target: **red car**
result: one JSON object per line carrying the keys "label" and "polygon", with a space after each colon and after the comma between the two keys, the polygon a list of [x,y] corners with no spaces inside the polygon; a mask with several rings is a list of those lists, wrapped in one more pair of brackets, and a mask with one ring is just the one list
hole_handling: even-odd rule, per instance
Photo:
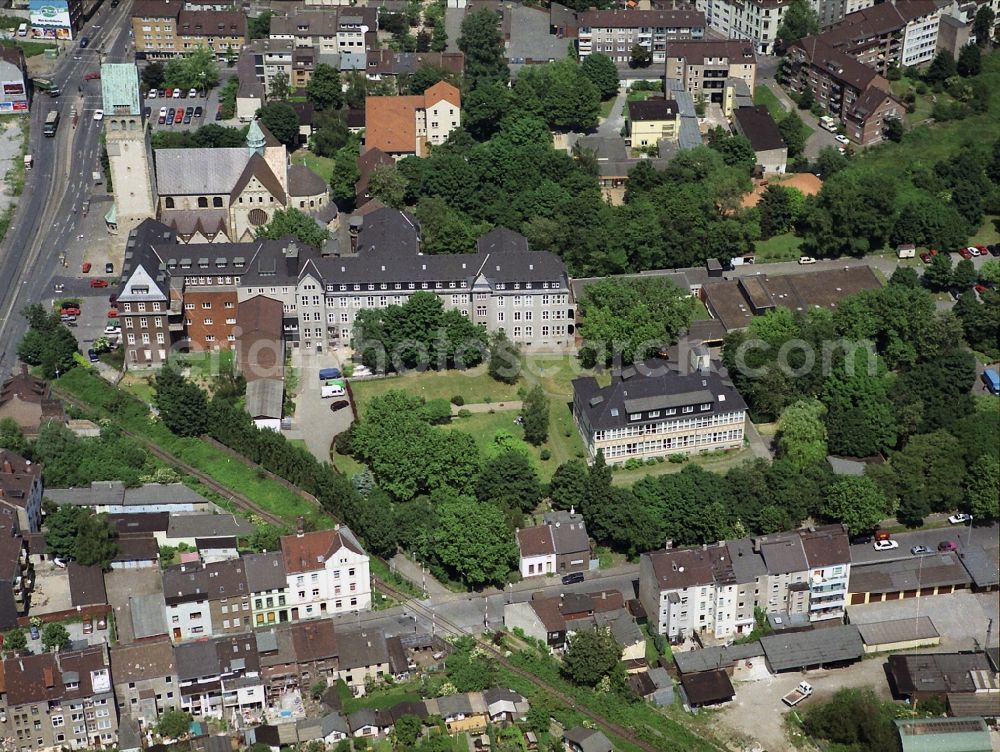
{"label": "red car", "polygon": [[968,260],[972,260],[972,255],[967,248],[963,248],[958,250],[959,255],[964,259]]}
{"label": "red car", "polygon": [[976,245],[975,248],[979,251],[981,255],[985,255],[989,253],[989,250],[987,246],[981,245]]}
{"label": "red car", "polygon": [[114,309],[114,308],[109,310],[106,316],[108,318],[116,318],[118,317],[118,313],[117,309]]}
{"label": "red car", "polygon": [[166,88],[164,94],[165,98],[171,98],[173,93],[173,88]]}
{"label": "red car", "polygon": [[90,286],[93,288],[103,288],[108,286],[108,282],[103,279],[92,279],[90,282]]}
{"label": "red car", "polygon": [[985,285],[981,283],[977,283],[975,286],[975,291],[980,294],[985,293],[989,288]]}
{"label": "red car", "polygon": [[84,262],[81,267],[82,271],[82,273],[89,273],[91,269],[92,265],[90,262]]}
{"label": "red car", "polygon": [[175,112],[175,123],[180,123],[183,121],[184,113],[184,107],[178,107]]}
{"label": "red car", "polygon": [[85,74],[84,79],[85,81],[100,80],[101,76],[100,71],[92,71]]}
{"label": "red car", "polygon": [[81,308],[74,306],[65,306],[60,310],[60,314],[63,315],[79,316],[81,313]]}
{"label": "red car", "polygon": [[920,258],[924,264],[930,264],[932,260],[932,254],[926,252],[920,253]]}

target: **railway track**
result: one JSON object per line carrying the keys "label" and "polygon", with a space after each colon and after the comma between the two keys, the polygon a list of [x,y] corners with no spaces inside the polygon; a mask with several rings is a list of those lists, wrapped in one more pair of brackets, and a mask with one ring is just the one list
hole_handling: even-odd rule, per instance
{"label": "railway track", "polygon": [[[377,577],[372,577],[372,582],[378,589],[394,598],[407,608],[431,621],[444,632],[454,637],[472,636],[479,647],[486,651],[501,665],[567,706],[572,708],[615,736],[628,741],[646,752],[662,752],[662,749],[636,736],[634,732],[583,706],[578,705],[573,698],[527,671],[515,665],[496,646],[438,614],[418,600],[404,593]],[[159,459],[179,468],[237,507],[250,512],[276,526],[284,526],[284,520],[248,498],[219,483],[210,476],[185,462],[145,437],[120,426],[122,432],[137,442]],[[55,390],[61,398],[85,411],[93,410],[92,406],[60,390]]]}

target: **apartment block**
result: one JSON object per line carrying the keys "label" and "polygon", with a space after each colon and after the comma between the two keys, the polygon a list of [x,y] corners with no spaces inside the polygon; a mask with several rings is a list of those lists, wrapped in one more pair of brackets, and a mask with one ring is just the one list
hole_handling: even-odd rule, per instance
{"label": "apartment block", "polygon": [[34,580],[34,569],[29,557],[29,542],[21,535],[17,512],[13,509],[0,506],[0,630],[6,631],[18,625],[18,618],[27,614]]}
{"label": "apartment block", "polygon": [[41,467],[13,451],[6,449],[0,449],[0,506],[6,507],[14,511],[17,516],[19,528],[26,533],[34,533],[40,530],[42,511],[41,507],[43,486]]}
{"label": "apartment block", "polygon": [[1,726],[10,749],[25,752],[48,749],[65,749],[78,750],[112,746],[117,740],[117,719],[107,649],[103,643],[83,649],[7,658],[2,664],[4,683],[0,688],[0,713],[5,719]]}
{"label": "apartment block", "polygon": [[679,364],[653,358],[616,371],[609,386],[601,388],[594,377],[581,377],[573,381],[573,416],[587,451],[588,462],[593,461],[601,451],[608,464],[623,464],[629,459],[643,460],[675,454],[689,454],[738,448],[742,446],[747,405],[720,365],[709,363],[707,351],[699,347],[696,352],[697,364]]}
{"label": "apartment block", "polygon": [[626,135],[632,148],[637,149],[655,148],[661,140],[676,141],[679,137],[681,118],[678,104],[675,100],[658,97],[652,97],[645,100],[628,102],[628,119],[626,123]]}
{"label": "apartment block", "polygon": [[683,88],[695,98],[722,105],[724,114],[729,115],[733,108],[735,94],[732,79],[741,79],[752,93],[756,80],[756,57],[753,44],[742,40],[706,40],[675,42],[668,45],[665,68],[666,78],[680,81]]}
{"label": "apartment block", "polygon": [[300,530],[294,535],[281,537],[281,547],[287,583],[289,612],[292,621],[336,614],[369,610],[371,606],[371,584],[369,570],[369,558],[351,531],[346,526],[338,526],[333,529],[306,533]]}
{"label": "apartment block", "polygon": [[120,716],[130,716],[138,720],[144,728],[151,728],[166,710],[180,710],[180,695],[179,682],[174,657],[174,648],[171,642],[165,639],[152,639],[110,648],[110,658],[115,695]]}
{"label": "apartment block", "polygon": [[136,0],[131,11],[131,24],[137,59],[166,59],[190,53],[199,48],[206,48],[212,51],[219,60],[234,59],[248,40],[246,16],[240,12],[221,10],[188,10],[183,2],[176,0]]}
{"label": "apartment block", "polygon": [[264,685],[261,676],[255,637],[251,632],[204,640],[192,641],[175,647],[175,660],[180,687],[181,709],[194,715],[230,719],[234,712],[242,715],[244,711],[261,711],[264,707],[265,698]]}
{"label": "apartment block", "polygon": [[764,55],[774,55],[777,32],[788,4],[788,0],[748,0],[744,2],[737,0],[696,0],[696,8],[704,14],[706,26],[724,38],[733,39],[748,40],[753,43],[757,54]]}
{"label": "apartment block", "polygon": [[888,79],[847,53],[828,44],[821,36],[806,38],[790,47],[786,55],[782,77],[792,91],[812,90],[815,99],[826,112],[845,123],[848,137],[865,145],[883,140],[886,120],[890,118],[902,118],[905,109],[901,102],[892,95]]}
{"label": "apartment block", "polygon": [[749,539],[744,539],[687,549],[670,549],[643,554],[640,561],[640,600],[648,612],[651,626],[674,642],[681,641],[695,633],[706,633],[719,640],[748,633],[754,629],[755,608],[770,614],[806,617],[811,623],[843,619],[851,562],[846,528],[838,524]]}
{"label": "apartment block", "polygon": [[319,55],[354,53],[364,53],[366,46],[366,35],[378,31],[378,12],[376,7],[341,7],[321,10],[302,9],[284,16],[276,16],[271,20],[270,39],[291,41],[296,48],[313,47]]}
{"label": "apartment block", "polygon": [[251,603],[251,612],[254,627],[266,626],[290,621],[291,617],[288,599],[288,586],[283,557],[280,551],[243,556],[243,561]]}
{"label": "apartment block", "polygon": [[937,50],[941,11],[932,0],[897,0],[897,2],[883,3],[846,15],[840,23],[822,32],[819,36],[827,44],[850,55],[883,76],[892,68],[915,66],[930,62]]}
{"label": "apartment block", "polygon": [[631,58],[632,48],[638,44],[651,53],[653,65],[663,65],[666,59],[666,51],[670,43],[680,40],[701,39],[705,35],[706,17],[700,6],[698,11],[677,10],[589,10],[579,14],[578,47],[580,59],[584,59],[592,53],[603,53],[619,64],[628,64]]}

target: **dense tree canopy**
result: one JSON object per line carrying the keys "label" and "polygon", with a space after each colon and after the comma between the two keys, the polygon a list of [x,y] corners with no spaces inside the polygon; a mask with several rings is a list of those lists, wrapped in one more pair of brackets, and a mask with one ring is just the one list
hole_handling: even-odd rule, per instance
{"label": "dense tree canopy", "polygon": [[605,100],[615,96],[618,92],[619,86],[619,78],[617,68],[609,56],[598,52],[594,52],[586,57],[581,64],[580,68],[584,76],[596,86],[601,99]]}
{"label": "dense tree canopy", "polygon": [[478,588],[488,585],[504,586],[517,560],[517,548],[504,519],[503,513],[495,506],[481,503],[470,497],[454,496],[436,504],[435,526],[428,551],[451,573],[469,587]]}
{"label": "dense tree canopy", "polygon": [[276,210],[267,224],[257,229],[257,237],[275,240],[290,236],[305,244],[319,247],[323,245],[329,237],[329,231],[321,226],[309,215],[294,207]]}
{"label": "dense tree canopy", "polygon": [[77,351],[77,341],[72,332],[62,324],[59,312],[47,311],[39,304],[33,304],[24,309],[22,313],[28,321],[29,328],[16,349],[18,357],[27,364],[39,367],[46,378],[54,378],[60,374],[64,374],[76,365],[73,356]]}
{"label": "dense tree canopy", "polygon": [[578,630],[569,640],[562,662],[563,673],[575,684],[593,687],[613,670],[621,659],[622,649],[608,627]]}
{"label": "dense tree canopy", "polygon": [[267,104],[258,110],[256,115],[278,141],[290,147],[296,145],[299,137],[299,124],[297,114],[290,104],[281,100]]}
{"label": "dense tree canopy", "polygon": [[181,375],[175,367],[166,366],[157,373],[154,383],[154,400],[163,422],[173,433],[182,436],[198,436],[206,431],[208,418],[207,409],[208,402],[205,393],[196,385]]}
{"label": "dense tree canopy", "polygon": [[776,36],[785,46],[793,44],[804,37],[817,34],[820,28],[820,21],[816,11],[806,0],[791,0],[785,10],[780,23],[776,32]]}
{"label": "dense tree canopy", "polygon": [[465,56],[465,78],[471,89],[485,82],[500,81],[505,83],[509,80],[510,74],[504,55],[504,42],[500,29],[500,19],[496,12],[488,8],[483,8],[473,12],[467,13],[462,22],[458,46]]}
{"label": "dense tree canopy", "polygon": [[311,78],[306,86],[306,95],[309,101],[314,105],[317,110],[338,109],[343,105],[344,99],[340,75],[339,71],[324,63],[318,63],[315,67]]}
{"label": "dense tree canopy", "polygon": [[874,530],[880,521],[890,516],[893,510],[881,489],[872,479],[862,476],[845,476],[833,483],[828,490],[826,499],[821,509],[823,516],[835,522],[844,523],[851,534]]}

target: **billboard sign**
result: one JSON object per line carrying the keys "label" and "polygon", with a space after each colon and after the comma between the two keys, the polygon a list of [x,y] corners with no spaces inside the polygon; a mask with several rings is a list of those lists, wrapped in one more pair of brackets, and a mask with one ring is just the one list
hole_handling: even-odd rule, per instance
{"label": "billboard sign", "polygon": [[63,39],[71,39],[71,24],[68,0],[29,0],[29,5],[31,32],[32,38]]}

